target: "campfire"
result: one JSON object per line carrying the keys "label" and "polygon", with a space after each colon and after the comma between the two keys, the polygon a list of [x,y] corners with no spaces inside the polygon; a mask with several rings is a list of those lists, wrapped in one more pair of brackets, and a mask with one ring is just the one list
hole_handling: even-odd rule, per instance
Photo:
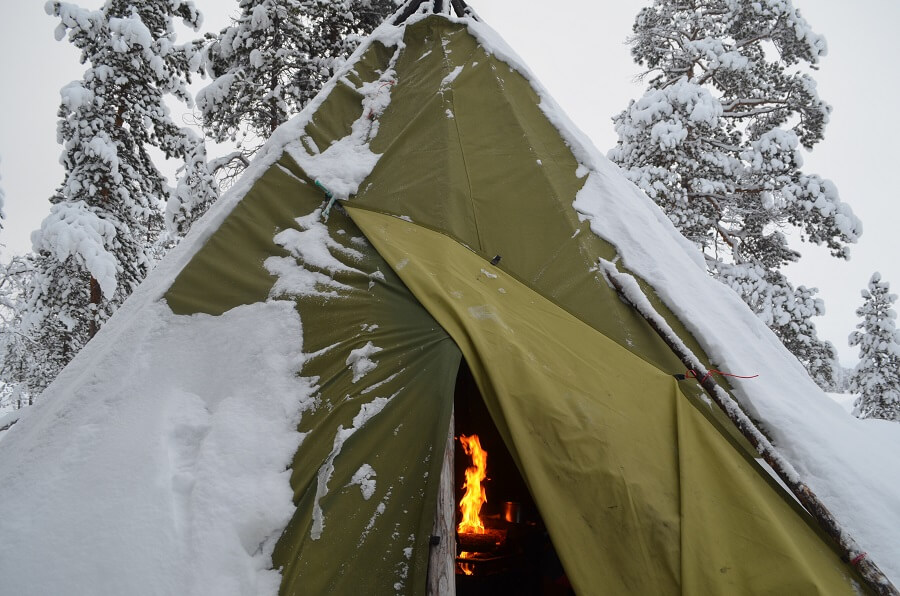
{"label": "campfire", "polygon": [[[519,472],[514,458],[494,425],[469,368],[462,362],[458,375],[454,407],[456,447],[453,484],[456,489],[457,512],[455,539],[455,582],[457,596],[480,596],[498,594],[542,594],[541,563],[546,552],[553,552],[552,546],[524,479]],[[488,451],[491,456],[491,467],[488,471]]]}
{"label": "campfire", "polygon": [[483,483],[487,478],[487,453],[482,447],[478,435],[467,436],[463,435],[458,438],[465,454],[472,458],[472,465],[465,470],[465,481],[462,488],[466,491],[460,502],[460,521],[457,527],[457,532],[460,549],[458,560],[458,571],[466,575],[472,575],[474,568],[474,561],[502,546],[506,536],[506,530],[486,527],[481,514],[482,507],[487,501],[486,492]]}

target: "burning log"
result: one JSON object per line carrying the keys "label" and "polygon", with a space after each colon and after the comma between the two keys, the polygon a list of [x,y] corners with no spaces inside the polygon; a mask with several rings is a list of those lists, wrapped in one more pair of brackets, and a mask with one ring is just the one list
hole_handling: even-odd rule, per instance
{"label": "burning log", "polygon": [[465,558],[462,553],[481,552],[481,553],[493,551],[502,546],[505,540],[507,532],[502,529],[493,529],[487,528],[482,530],[482,533],[459,533],[459,546],[462,552],[460,556]]}

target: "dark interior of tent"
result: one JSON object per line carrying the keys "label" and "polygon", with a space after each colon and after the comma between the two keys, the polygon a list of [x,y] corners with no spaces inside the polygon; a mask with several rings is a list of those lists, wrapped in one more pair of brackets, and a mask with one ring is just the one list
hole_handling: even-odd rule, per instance
{"label": "dark interior of tent", "polygon": [[465,454],[458,438],[463,435],[477,435],[483,448],[487,453],[487,478],[484,483],[487,500],[480,511],[486,534],[478,536],[457,533],[457,554],[455,568],[456,592],[462,596],[508,594],[550,596],[574,594],[539,512],[525,482],[490,415],[468,365],[463,358],[460,365],[455,386],[454,471],[457,504],[462,496],[466,468],[472,465],[472,459]]}

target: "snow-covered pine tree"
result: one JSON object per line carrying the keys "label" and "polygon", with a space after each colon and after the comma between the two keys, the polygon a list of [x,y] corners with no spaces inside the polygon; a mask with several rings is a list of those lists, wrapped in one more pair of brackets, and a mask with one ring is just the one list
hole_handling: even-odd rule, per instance
{"label": "snow-covered pine tree", "polygon": [[20,380],[26,377],[29,370],[34,370],[43,365],[38,360],[40,351],[26,331],[24,321],[27,311],[26,297],[31,280],[33,268],[33,261],[30,255],[13,255],[8,262],[0,263],[0,409],[11,406],[17,409],[32,403],[32,396]]}
{"label": "snow-covered pine tree", "polygon": [[208,161],[205,140],[191,130],[185,129],[183,142],[184,164],[179,170],[177,185],[166,204],[165,217],[166,228],[170,238],[179,238],[185,235],[193,223],[197,219],[218,199],[219,189],[214,174],[214,165]]}
{"label": "snow-covered pine tree", "polygon": [[[30,278],[30,264],[27,257],[13,255],[7,263],[0,262],[0,410],[10,405],[21,408],[22,404],[18,383],[9,381],[14,377],[28,351],[27,340],[21,332],[21,320],[23,312],[23,300],[25,289]],[[5,218],[4,210],[5,193],[0,186],[0,230],[4,229],[1,221]]]}
{"label": "snow-covered pine tree", "polygon": [[822,385],[828,385],[835,348],[818,339],[811,317],[823,313],[822,302],[814,298],[815,289],[795,288],[779,270],[801,256],[789,246],[783,230],[789,226],[799,231],[802,240],[826,245],[835,257],[848,258],[847,244],[857,241],[862,227],[831,182],[803,171],[799,145],[810,148],[822,139],[831,108],[817,95],[815,82],[807,73],[826,52],[825,39],[815,33],[789,0],[654,0],[652,5],[639,11],[630,41],[633,59],[646,68],[647,91],[614,119],[619,141],[609,154],[631,180],[660,205],[680,231],[704,251],[711,274],[735,289],[774,331]]}
{"label": "snow-covered pine tree", "polygon": [[238,0],[240,14],[205,48],[206,71],[214,80],[197,94],[197,103],[204,128],[214,140],[238,142],[246,157],[254,152],[276,127],[301,110],[358,42],[359,37],[370,32],[397,8],[393,0]]}
{"label": "snow-covered pine tree", "polygon": [[164,99],[170,95],[192,106],[187,87],[191,72],[199,70],[200,56],[191,45],[175,44],[174,18],[197,30],[201,16],[189,0],[107,0],[99,10],[90,10],[58,1],[46,3],[46,11],[61,20],[55,33],[58,41],[65,37],[81,51],[81,62],[88,65],[82,80],[72,82],[62,89],[58,138],[64,147],[61,159],[66,177],[51,202],[51,212],[32,237],[35,254],[35,271],[29,297],[30,334],[40,353],[40,368],[27,371],[24,381],[32,393],[38,393],[97,331],[99,327],[142,280],[152,265],[154,248],[163,225],[163,207],[170,193],[166,180],[151,159],[148,149],[155,146],[168,158],[185,158],[195,137],[190,137],[173,121]]}
{"label": "snow-covered pine tree", "polygon": [[859,361],[850,378],[850,390],[860,395],[854,403],[854,415],[861,418],[878,418],[900,422],[900,332],[896,327],[896,313],[892,307],[898,296],[889,292],[889,283],[883,280],[877,271],[869,281],[868,288],[861,291],[864,303],[855,313],[863,320],[856,325],[857,329],[849,335],[849,346],[859,346]]}

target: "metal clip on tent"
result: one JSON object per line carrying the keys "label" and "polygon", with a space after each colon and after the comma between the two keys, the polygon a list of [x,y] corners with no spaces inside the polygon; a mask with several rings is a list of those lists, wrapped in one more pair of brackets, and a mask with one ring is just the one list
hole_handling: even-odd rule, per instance
{"label": "metal clip on tent", "polygon": [[324,193],[328,201],[322,215],[323,217],[323,221],[327,222],[329,218],[330,211],[334,204],[336,200],[336,196],[326,187],[318,180],[315,180],[314,184],[318,188]]}

